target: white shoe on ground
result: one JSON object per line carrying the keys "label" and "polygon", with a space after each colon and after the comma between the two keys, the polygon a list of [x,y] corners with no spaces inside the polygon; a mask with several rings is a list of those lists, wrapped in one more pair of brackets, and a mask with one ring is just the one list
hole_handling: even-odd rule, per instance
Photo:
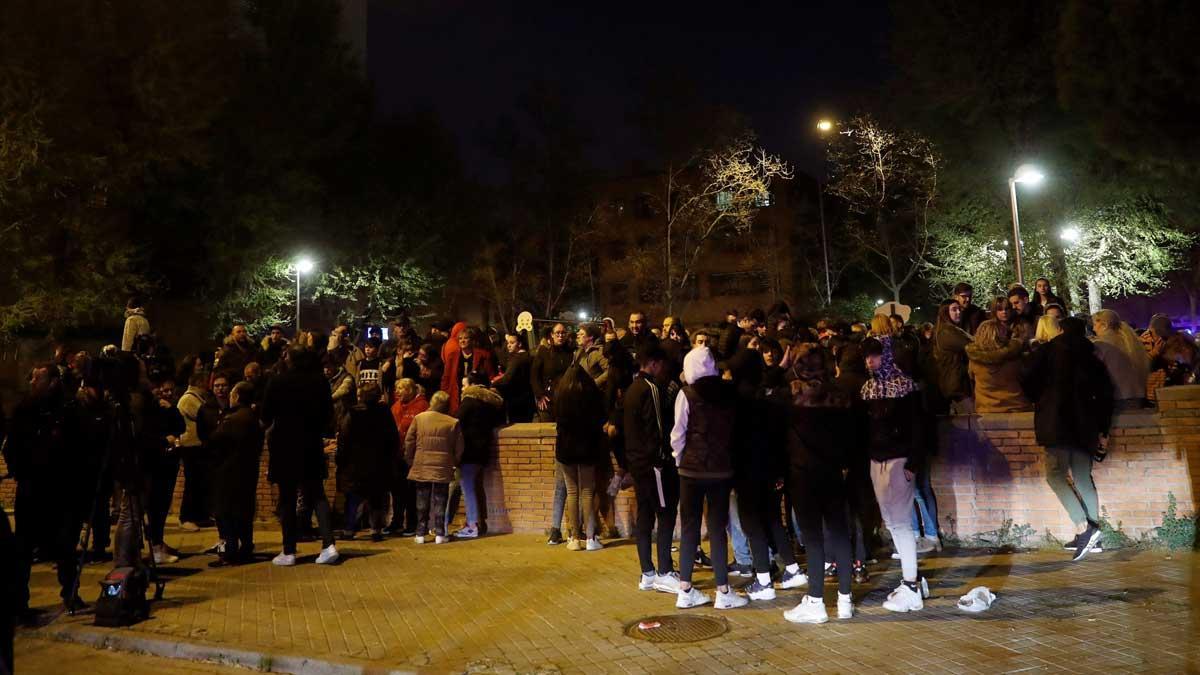
{"label": "white shoe on ground", "polygon": [[667,593],[679,593],[680,583],[678,572],[672,571],[665,574],[659,575],[655,575],[653,585],[655,591]]}
{"label": "white shoe on ground", "polygon": [[179,561],[179,557],[168,553],[162,545],[152,546],[152,553],[155,565],[172,564]]}
{"label": "white shoe on ground", "polygon": [[414,538],[414,544],[426,544],[426,535],[416,535]]}
{"label": "white shoe on ground", "polygon": [[296,558],[294,554],[288,554],[280,552],[272,561],[273,564],[277,566],[294,566],[296,563]]}
{"label": "white shoe on ground", "polygon": [[479,532],[477,527],[468,525],[468,526],[462,528],[453,534],[455,538],[464,539],[471,539],[479,537]]}
{"label": "white shoe on ground", "polygon": [[745,589],[750,600],[774,600],[776,597],[776,592],[772,584],[763,585],[756,579],[750,584]]}
{"label": "white shoe on ground", "polygon": [[853,617],[854,609],[851,594],[843,594],[839,592],[837,602],[837,619],[849,619]]}
{"label": "white shoe on ground", "polygon": [[936,540],[925,537],[916,537],[916,553],[921,554],[928,553],[934,551],[936,547]]}
{"label": "white shoe on ground", "polygon": [[690,608],[700,606],[709,603],[711,600],[707,595],[701,592],[693,586],[687,590],[680,589],[677,594],[676,607],[682,609]]}
{"label": "white shoe on ground", "polygon": [[883,604],[884,609],[894,612],[902,612],[918,611],[923,609],[923,604],[922,593],[918,591],[914,591],[902,582],[888,597]]}
{"label": "white shoe on ground", "polygon": [[449,541],[448,537],[441,535],[435,535],[434,544],[443,544]]}
{"label": "white shoe on ground", "polygon": [[799,623],[819,624],[828,622],[828,614],[822,599],[805,595],[797,606],[784,612],[784,617],[788,622]]}
{"label": "white shoe on ground", "polygon": [[592,537],[587,540],[586,545],[586,551],[595,551],[600,550],[604,548],[603,544],[596,537]]}
{"label": "white shoe on ground", "polygon": [[749,603],[749,599],[739,594],[731,588],[728,592],[717,591],[714,604],[714,608],[720,610],[742,607]]}
{"label": "white shoe on ground", "polygon": [[316,564],[331,564],[337,561],[340,555],[335,546],[331,545],[322,550],[316,559]]}
{"label": "white shoe on ground", "polygon": [[655,583],[656,575],[653,573],[643,573],[640,577],[638,584],[638,590],[643,591],[653,591],[655,588]]}
{"label": "white shoe on ground", "polygon": [[781,579],[780,587],[784,589],[793,589],[808,585],[808,578],[803,572],[791,573],[785,570]]}

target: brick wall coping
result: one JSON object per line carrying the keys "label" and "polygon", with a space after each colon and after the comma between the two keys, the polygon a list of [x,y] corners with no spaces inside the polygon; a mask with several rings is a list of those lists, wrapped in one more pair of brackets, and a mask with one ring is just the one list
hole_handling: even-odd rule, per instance
{"label": "brick wall coping", "polygon": [[510,439],[547,438],[556,438],[556,425],[552,423],[518,423],[502,428],[497,431],[497,437],[502,443],[506,440]]}
{"label": "brick wall coping", "polygon": [[1195,400],[1200,399],[1200,385],[1183,385],[1181,386],[1164,387],[1157,390],[1157,396],[1158,400],[1163,401]]}

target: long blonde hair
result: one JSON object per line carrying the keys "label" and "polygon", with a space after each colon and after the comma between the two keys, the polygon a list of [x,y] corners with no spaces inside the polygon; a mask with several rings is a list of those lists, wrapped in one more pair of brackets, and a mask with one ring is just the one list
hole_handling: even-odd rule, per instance
{"label": "long blonde hair", "polygon": [[883,314],[876,314],[872,316],[870,335],[878,337],[895,335],[897,332],[891,323],[890,317]]}
{"label": "long blonde hair", "polygon": [[1139,373],[1148,376],[1150,365],[1149,357],[1139,338],[1129,325],[1123,321],[1115,311],[1105,309],[1097,312],[1092,315],[1093,326],[1097,328],[1101,327],[1105,330],[1097,330],[1096,340],[1113,345],[1129,357],[1132,363]]}
{"label": "long blonde hair", "polygon": [[1047,343],[1059,335],[1063,332],[1058,318],[1049,314],[1041,316],[1037,324],[1034,339],[1041,344]]}

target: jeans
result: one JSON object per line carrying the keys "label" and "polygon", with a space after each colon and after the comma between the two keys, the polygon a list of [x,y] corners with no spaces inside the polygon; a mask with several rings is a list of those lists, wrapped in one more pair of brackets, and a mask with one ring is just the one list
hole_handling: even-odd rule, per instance
{"label": "jeans", "polygon": [[477,483],[481,475],[483,466],[479,464],[463,464],[460,468],[461,477],[460,485],[465,503],[467,525],[477,527],[480,521],[480,506],[478,496]]}
{"label": "jeans", "polygon": [[[664,575],[674,569],[670,550],[679,501],[679,477],[675,467],[668,465],[656,473],[652,468],[649,472],[634,474],[634,481],[637,510],[635,525],[635,537],[640,566],[643,574],[659,573]],[[652,555],[651,537],[657,523],[656,544],[658,565],[656,569]],[[659,490],[660,483],[661,487],[661,502]]]}
{"label": "jeans", "polygon": [[114,567],[141,567],[141,552],[143,548],[143,529],[144,517],[143,494],[135,494],[133,490],[119,487],[120,497],[120,505],[115,534],[114,551]]}
{"label": "jeans", "polygon": [[732,510],[729,505],[732,479],[696,479],[680,476],[680,515],[681,519],[680,570],[680,581],[691,583],[695,560],[695,553],[700,541],[701,520],[707,503],[707,523],[714,574],[717,586],[726,586],[728,582],[728,541],[726,531]]}
{"label": "jeans", "polygon": [[899,458],[883,461],[871,460],[871,477],[876,496],[885,525],[891,534],[896,551],[900,557],[904,581],[917,582],[917,565],[915,535],[911,527],[911,518],[915,489],[915,480],[910,480],[905,474],[906,458]]}
{"label": "jeans", "polygon": [[[739,518],[737,492],[731,492],[729,498],[729,512],[727,517],[729,533],[734,553],[734,561],[739,565],[751,565],[753,561],[748,541]],[[711,528],[709,534],[711,539],[712,535]]]}
{"label": "jeans", "polygon": [[[559,471],[563,475],[567,491],[566,508],[569,536],[579,539],[583,538],[590,539],[595,535],[596,523],[596,513],[593,501],[595,486],[596,466],[589,464],[569,464],[558,463]],[[580,527],[586,523],[586,531]],[[581,532],[587,536],[581,537]]]}
{"label": "jeans", "polygon": [[277,507],[282,533],[284,554],[295,555],[298,534],[297,519],[298,493],[303,495],[305,507],[313,509],[316,515],[323,548],[327,548],[334,544],[329,503],[324,492],[324,486],[320,480],[306,480],[300,483],[290,482],[279,482],[279,497]]}
{"label": "jeans", "polygon": [[[1046,447],[1046,461],[1047,481],[1072,520],[1077,526],[1081,526],[1086,522],[1098,522],[1099,518],[1098,496],[1092,476],[1092,453],[1080,448],[1061,446]],[[1074,486],[1067,479],[1068,469]]]}
{"label": "jeans", "polygon": [[[822,598],[824,587],[823,563],[829,554],[837,564],[839,592],[849,594],[851,590],[852,574],[850,552],[850,539],[847,529],[847,514],[845,485],[838,469],[813,466],[804,469],[793,469],[788,482],[792,500],[796,505],[800,526],[806,543],[809,585],[808,595],[817,598]],[[827,541],[831,550],[825,551]]]}
{"label": "jeans", "polygon": [[735,491],[740,497],[736,503],[740,521],[748,539],[753,561],[754,571],[758,573],[769,573],[771,564],[771,548],[773,547],[784,566],[795,563],[791,544],[780,517],[782,495],[772,483],[758,483],[751,481],[737,481]]}
{"label": "jeans", "polygon": [[567,494],[566,489],[566,485],[562,473],[555,468],[555,487],[552,508],[552,519],[549,527],[552,529],[558,529],[562,527]]}
{"label": "jeans", "polygon": [[912,512],[912,528],[916,536],[924,536],[930,538],[937,538],[939,530],[937,516],[937,508],[936,499],[931,487],[929,469],[927,468],[916,475],[915,493],[916,508]]}
{"label": "jeans", "polygon": [[444,515],[450,484],[442,483],[418,482],[416,486],[417,517],[416,532],[417,536],[427,536],[432,528],[436,536],[446,536],[446,523]]}
{"label": "jeans", "polygon": [[367,513],[367,519],[372,532],[381,531],[386,521],[386,513],[387,497],[386,492],[380,492],[376,494],[368,494],[355,491],[346,494],[345,507],[345,521],[344,530],[349,533],[357,532],[360,510],[365,506]]}

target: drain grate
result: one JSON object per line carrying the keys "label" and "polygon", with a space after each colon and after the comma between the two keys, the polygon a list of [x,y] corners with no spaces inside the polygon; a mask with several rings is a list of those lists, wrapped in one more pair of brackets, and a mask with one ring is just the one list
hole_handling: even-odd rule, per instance
{"label": "drain grate", "polygon": [[[625,633],[628,637],[659,643],[684,643],[702,641],[722,635],[729,629],[725,619],[701,615],[664,615],[643,618],[626,626]],[[651,625],[660,624],[656,627],[642,629],[640,625]]]}

